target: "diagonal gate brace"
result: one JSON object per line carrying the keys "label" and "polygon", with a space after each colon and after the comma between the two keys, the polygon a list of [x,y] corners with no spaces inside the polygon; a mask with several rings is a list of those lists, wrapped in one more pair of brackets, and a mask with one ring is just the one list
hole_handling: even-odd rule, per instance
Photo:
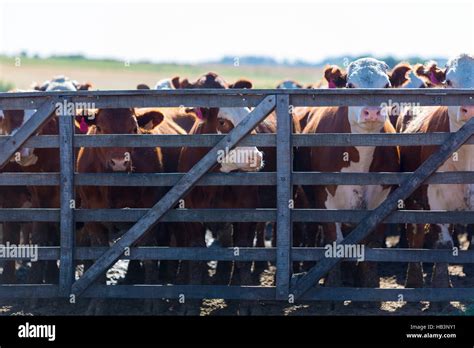
{"label": "diagonal gate brace", "polygon": [[157,203],[142,217],[112,246],[72,285],[72,294],[79,295],[84,292],[87,288],[123,254],[125,248],[129,247],[140,237],[158,223],[158,222],[168,210],[172,209],[175,205],[193,186],[203,176],[216,164],[218,156],[218,151],[232,148],[260,123],[275,107],[276,103],[276,97],[272,95],[264,98],[260,104],[254,108],[250,114],[243,120],[213,148],[187,173],[177,182],[175,186],[166,193],[161,200]]}
{"label": "diagonal gate brace", "polygon": [[16,134],[12,136],[8,139],[0,143],[0,168],[2,168],[16,151],[27,141],[29,137],[35,133],[42,124],[46,121],[56,108],[57,98],[51,98],[43,103],[26,123],[20,127]]}
{"label": "diagonal gate brace", "polygon": [[[408,197],[432,174],[461,146],[469,139],[474,132],[474,120],[472,119],[458,131],[452,134],[444,144],[440,146],[439,151],[433,154],[384,201],[365,218],[340,244],[345,245],[358,243],[372,232],[374,228],[384,220],[397,206],[399,200],[404,200]],[[299,298],[309,290],[326,274],[336,265],[342,260],[336,258],[325,258],[319,262],[305,274],[294,275],[291,282],[291,292],[295,298]]]}

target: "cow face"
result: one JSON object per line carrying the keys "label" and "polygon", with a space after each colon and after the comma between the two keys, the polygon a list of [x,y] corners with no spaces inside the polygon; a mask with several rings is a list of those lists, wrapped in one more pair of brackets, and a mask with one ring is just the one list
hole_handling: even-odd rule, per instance
{"label": "cow face", "polygon": [[76,80],[71,80],[67,77],[63,76],[57,76],[50,80],[46,81],[40,86],[38,85],[34,86],[34,89],[40,91],[69,91],[88,90],[93,86],[89,83],[79,84]]}
{"label": "cow face", "polygon": [[[246,107],[240,108],[214,108],[208,109],[202,108],[196,109],[196,114],[203,122],[203,129],[205,133],[213,133],[224,134],[228,133],[235,127],[250,113],[250,109]],[[260,171],[263,167],[263,153],[255,147],[236,147],[235,149],[224,154],[217,160],[220,164],[220,171],[225,172],[230,172],[235,170],[246,171]],[[186,79],[180,82],[180,88],[210,88],[214,89],[241,88],[252,88],[252,83],[247,80],[239,80],[232,84],[228,84],[223,78],[214,73],[210,72],[202,76],[192,84]]]}
{"label": "cow face", "polygon": [[[201,131],[205,134],[215,133],[220,134],[227,134],[236,126],[250,113],[250,109],[246,108],[201,108],[200,112],[203,121]],[[233,150],[227,149],[222,153],[218,154],[218,162],[220,166],[219,170],[226,173],[233,171],[258,171],[262,169],[264,164],[263,159],[263,153],[255,147],[250,147],[237,146]],[[255,130],[250,133],[255,134]]]}
{"label": "cow face", "polygon": [[[381,88],[400,87],[408,80],[407,73],[409,69],[404,66],[398,66],[391,71],[386,63],[372,58],[362,58],[353,62],[348,66],[347,73],[347,88]],[[348,108],[349,121],[352,133],[369,133],[380,132],[384,125],[387,119],[389,111],[387,107],[371,106],[373,107],[351,107]]]}
{"label": "cow face", "polygon": [[[143,134],[144,130],[140,128],[152,122],[152,127],[157,126],[164,118],[163,114],[157,111],[152,111],[137,117],[136,113],[134,109],[98,109],[95,115],[95,125],[90,128],[88,134],[106,135],[109,134]],[[114,171],[122,171],[130,172],[133,170],[132,155],[133,148],[123,147],[118,148],[98,148],[99,157],[102,164],[105,168]]]}
{"label": "cow face", "polygon": [[[462,54],[448,61],[445,70],[445,86],[448,88],[465,88],[474,89],[474,55]],[[451,131],[455,131],[472,118],[474,117],[474,105],[463,105],[459,106],[449,106],[448,111],[451,127],[452,125]]]}

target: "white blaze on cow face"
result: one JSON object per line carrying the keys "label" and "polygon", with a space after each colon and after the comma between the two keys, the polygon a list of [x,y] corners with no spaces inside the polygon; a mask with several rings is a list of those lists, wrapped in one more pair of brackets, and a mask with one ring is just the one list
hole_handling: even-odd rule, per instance
{"label": "white blaze on cow face", "polygon": [[[450,60],[449,60],[446,66],[446,84],[448,88],[465,88],[474,89],[474,55],[462,54]],[[450,120],[450,128],[451,132],[455,132],[474,116],[474,105],[462,105],[460,106],[448,106],[448,112]]]}
{"label": "white blaze on cow face", "polygon": [[[226,155],[224,159],[221,162],[220,172],[230,172],[235,170],[248,171],[258,171],[262,169],[264,164],[263,157],[263,153],[256,147],[236,147],[231,155]],[[251,112],[249,108],[225,108],[219,108],[218,119],[223,119],[228,121],[235,127]],[[222,132],[216,131],[220,133]]]}
{"label": "white blaze on cow face", "polygon": [[[385,88],[391,86],[388,74],[388,65],[381,61],[371,58],[362,58],[353,62],[348,66],[347,73],[347,86],[351,88]],[[352,106],[348,108],[348,115],[352,133],[369,133],[380,132],[387,118],[387,107],[356,107]]]}

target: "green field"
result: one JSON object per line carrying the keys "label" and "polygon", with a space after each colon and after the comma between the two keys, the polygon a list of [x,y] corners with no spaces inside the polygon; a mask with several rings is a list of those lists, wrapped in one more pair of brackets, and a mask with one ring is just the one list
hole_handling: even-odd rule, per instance
{"label": "green field", "polygon": [[246,78],[252,81],[255,88],[274,88],[277,83],[285,79],[293,79],[305,84],[317,82],[321,77],[322,69],[318,68],[273,66],[237,66],[217,64],[159,64],[143,62],[133,62],[129,63],[112,60],[108,60],[76,58],[49,58],[45,59],[26,57],[22,57],[18,60],[14,57],[0,56],[0,82],[0,87],[13,85],[17,88],[29,88],[33,82],[40,83],[56,75],[65,75],[79,81],[90,81],[97,89],[134,89],[138,83],[146,83],[152,85],[160,79],[174,76],[187,77],[192,81],[204,73],[211,71],[218,73],[226,80],[230,82],[240,78]]}

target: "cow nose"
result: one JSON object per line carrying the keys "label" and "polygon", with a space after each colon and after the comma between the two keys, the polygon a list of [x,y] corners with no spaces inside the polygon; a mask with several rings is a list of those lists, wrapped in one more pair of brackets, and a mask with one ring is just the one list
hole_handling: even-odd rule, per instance
{"label": "cow nose", "polygon": [[366,107],[362,109],[361,114],[361,122],[380,122],[384,121],[384,118],[382,114],[382,109],[379,107]]}
{"label": "cow nose", "polygon": [[474,117],[474,106],[461,106],[460,109],[461,118],[463,121],[467,121],[472,118]]}
{"label": "cow nose", "polygon": [[129,169],[131,164],[132,163],[128,160],[124,159],[119,159],[115,158],[109,160],[109,164],[112,170],[115,171],[125,171]]}

